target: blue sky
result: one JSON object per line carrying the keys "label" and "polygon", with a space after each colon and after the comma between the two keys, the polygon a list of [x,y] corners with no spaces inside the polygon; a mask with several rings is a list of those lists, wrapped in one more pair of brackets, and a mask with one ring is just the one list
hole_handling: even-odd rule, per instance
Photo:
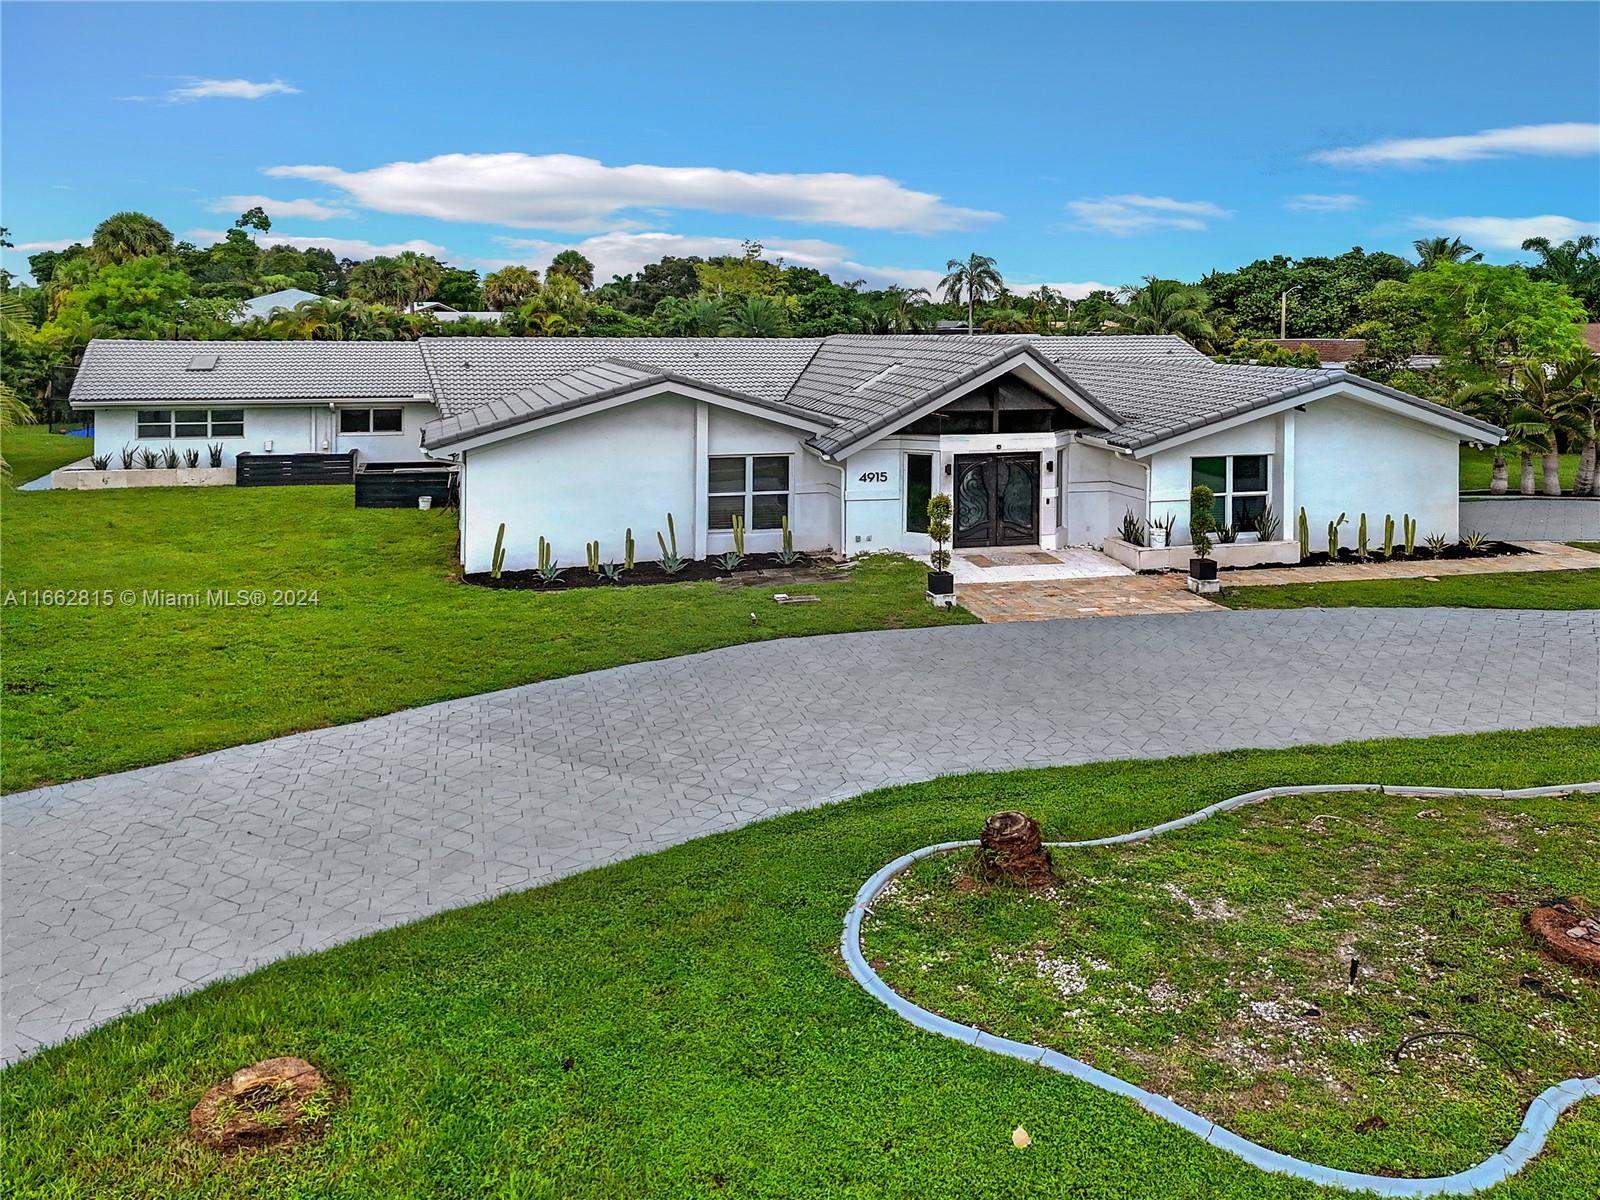
{"label": "blue sky", "polygon": [[246,204],[265,203],[275,237],[360,257],[409,245],[466,266],[542,265],[557,248],[575,244],[597,262],[601,279],[667,253],[724,253],[746,237],[843,278],[928,283],[951,256],[993,254],[1011,284],[1119,285],[1150,273],[1185,278],[1278,252],[1301,256],[1362,247],[1402,251],[1426,233],[1460,234],[1496,261],[1513,261],[1522,237],[1600,231],[1600,4],[969,5],[57,4],[7,3],[3,9],[3,220],[17,245],[6,265],[25,270],[25,251],[83,238],[111,210],[142,209],[195,242],[216,236]]}

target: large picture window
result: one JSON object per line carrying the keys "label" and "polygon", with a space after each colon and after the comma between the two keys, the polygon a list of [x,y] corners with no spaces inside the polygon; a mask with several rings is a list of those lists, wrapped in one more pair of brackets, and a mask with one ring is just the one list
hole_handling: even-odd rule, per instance
{"label": "large picture window", "polygon": [[401,408],[344,408],[339,410],[340,434],[367,434],[400,433],[403,427],[403,412]]}
{"label": "large picture window", "polygon": [[218,410],[181,410],[138,410],[135,435],[139,439],[171,440],[177,438],[215,439],[244,437],[244,409]]}
{"label": "large picture window", "polygon": [[753,456],[714,456],[709,459],[708,480],[708,528],[713,531],[731,529],[736,515],[743,519],[746,530],[779,530],[789,511],[790,473],[790,457],[781,455],[757,455]]}
{"label": "large picture window", "polygon": [[1212,515],[1219,526],[1233,525],[1239,532],[1255,532],[1257,519],[1267,506],[1269,491],[1268,455],[1200,456],[1192,459],[1191,487],[1207,486],[1215,493]]}
{"label": "large picture window", "polygon": [[932,494],[933,468],[933,456],[929,454],[908,454],[906,458],[906,503],[905,528],[907,532],[926,533],[928,529],[928,519],[927,506]]}

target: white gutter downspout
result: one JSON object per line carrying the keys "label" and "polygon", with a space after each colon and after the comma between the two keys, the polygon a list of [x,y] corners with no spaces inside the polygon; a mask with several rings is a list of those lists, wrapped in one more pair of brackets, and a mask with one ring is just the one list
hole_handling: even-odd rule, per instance
{"label": "white gutter downspout", "polygon": [[839,492],[840,506],[838,554],[848,557],[848,552],[846,548],[846,530],[847,526],[846,513],[846,466],[841,462],[835,461],[831,456],[818,453],[819,460],[827,465],[835,467],[839,472]]}
{"label": "white gutter downspout", "polygon": [[1151,463],[1147,460],[1140,460],[1134,457],[1134,451],[1112,445],[1102,439],[1083,437],[1079,439],[1084,443],[1108,450],[1119,457],[1126,456],[1143,469],[1145,478],[1146,507],[1145,520],[1147,528],[1151,519],[1152,510],[1151,483]]}

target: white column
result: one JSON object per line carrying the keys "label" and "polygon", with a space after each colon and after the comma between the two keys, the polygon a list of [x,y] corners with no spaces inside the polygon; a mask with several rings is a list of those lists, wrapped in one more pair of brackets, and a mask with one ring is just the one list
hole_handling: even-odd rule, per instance
{"label": "white column", "polygon": [[1278,452],[1281,506],[1279,538],[1293,539],[1296,535],[1298,516],[1295,483],[1295,410],[1291,408],[1283,413],[1280,425]]}

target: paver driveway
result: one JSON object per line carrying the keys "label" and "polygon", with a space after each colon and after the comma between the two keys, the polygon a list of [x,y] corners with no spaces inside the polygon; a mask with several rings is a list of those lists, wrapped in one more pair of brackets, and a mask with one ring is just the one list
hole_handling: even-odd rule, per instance
{"label": "paver driveway", "polygon": [[1210,613],[939,628],[771,642],[538,684],[5,798],[3,805],[3,1041],[7,1058],[68,1035],[134,1006],[264,963],[443,909],[784,811],[931,774],[1226,749],[1600,721],[1600,612],[1340,609]]}

